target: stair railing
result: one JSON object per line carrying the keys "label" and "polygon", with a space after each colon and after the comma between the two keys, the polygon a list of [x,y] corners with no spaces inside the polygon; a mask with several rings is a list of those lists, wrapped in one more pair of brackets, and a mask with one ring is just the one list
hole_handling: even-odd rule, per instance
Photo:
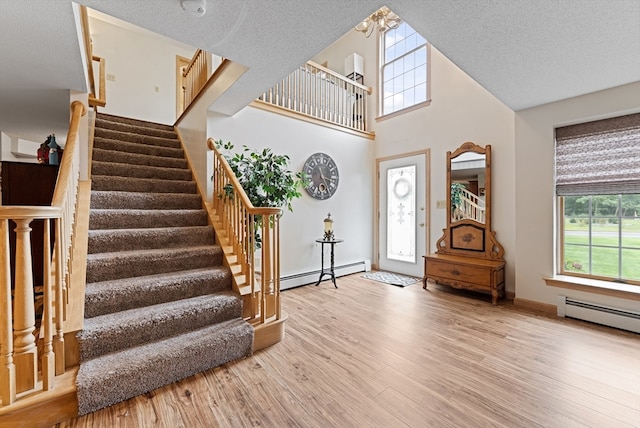
{"label": "stair railing", "polygon": [[279,82],[259,97],[258,101],[350,129],[358,131],[366,131],[367,103],[367,96],[372,93],[372,89],[311,61],[309,61]]}
{"label": "stair railing", "polygon": [[208,71],[210,67],[209,60],[210,56],[203,49],[197,49],[189,64],[185,69],[183,73],[184,82],[185,86],[183,94],[184,98],[184,108],[186,109],[196,97],[207,82],[208,78]]}
{"label": "stair railing", "polygon": [[[213,151],[213,190],[212,207],[219,226],[216,229],[223,246],[229,248],[235,257],[234,282],[241,294],[250,296],[249,304],[244,307],[244,318],[256,325],[264,324],[279,320],[281,316],[280,299],[280,262],[279,219],[283,210],[279,208],[266,208],[254,207],[223,155],[216,147],[214,140],[210,138],[207,142],[209,149]],[[256,241],[256,231],[260,232],[261,241],[259,250]]]}
{"label": "stair railing", "polygon": [[[53,388],[55,376],[62,375],[65,371],[64,324],[71,263],[70,251],[74,233],[77,194],[80,165],[79,145],[77,141],[80,119],[86,112],[85,105],[75,100],[71,105],[71,119],[64,152],[59,170],[51,206],[0,206],[0,288],[0,396],[3,407],[15,403],[17,398],[36,391],[47,391]],[[34,288],[32,273],[33,263],[43,263],[43,309],[40,331],[36,331]],[[31,254],[30,223],[37,219],[44,219],[44,261],[33,261]],[[15,274],[13,283],[11,276],[11,252],[9,244],[10,220],[16,224]],[[51,249],[51,221],[55,230],[55,242]],[[38,351],[37,336],[41,339],[41,352]]]}
{"label": "stair railing", "polygon": [[[106,106],[106,100],[105,59],[99,56],[93,55],[89,26],[89,20],[86,6],[80,5],[80,16],[86,61],[87,70],[89,82],[89,97],[88,102],[89,106],[96,108]],[[96,89],[93,61],[98,63],[99,81],[98,92]]]}
{"label": "stair railing", "polygon": [[456,221],[466,219],[470,219],[484,224],[486,217],[485,202],[476,195],[468,190],[463,188],[459,190],[461,203],[454,211],[452,220]]}

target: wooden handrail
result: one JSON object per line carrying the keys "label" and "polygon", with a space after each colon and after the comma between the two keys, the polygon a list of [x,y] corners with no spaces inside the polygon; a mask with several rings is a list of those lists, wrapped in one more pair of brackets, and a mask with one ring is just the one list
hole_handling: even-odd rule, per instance
{"label": "wooden handrail", "polygon": [[[105,59],[99,56],[93,55],[92,44],[90,33],[88,12],[86,6],[80,4],[80,16],[86,61],[89,84],[89,95],[88,102],[91,107],[104,107],[106,104],[106,98]],[[97,61],[99,65],[99,81],[98,96],[96,89],[94,73],[93,61]]]}
{"label": "wooden handrail", "polygon": [[361,89],[365,91],[370,95],[372,94],[372,88],[359,83],[359,82],[349,79],[342,75],[319,64],[312,61],[307,61],[307,64],[323,72],[328,75],[330,75],[340,80],[346,81],[351,84],[355,87]]}
{"label": "wooden handrail", "polygon": [[184,101],[183,105],[185,110],[198,95],[207,82],[210,65],[209,56],[205,50],[198,49],[195,53],[190,62],[182,74],[185,81]]}
{"label": "wooden handrail", "polygon": [[[238,270],[234,275],[234,286],[244,297],[243,317],[257,326],[278,322],[281,318],[280,297],[280,257],[279,220],[282,213],[282,208],[264,207],[254,207],[224,156],[217,148],[214,140],[210,138],[207,142],[208,147],[214,154],[213,194],[212,203],[215,218],[217,218],[216,232],[224,247],[229,249],[229,254],[225,254],[228,260],[235,259],[234,265]],[[256,235],[257,229],[261,240],[259,244]]]}
{"label": "wooden handrail", "polygon": [[[60,166],[51,206],[0,206],[0,272],[0,344],[0,397],[3,407],[13,404],[19,394],[50,390],[54,385],[55,376],[65,373],[64,323],[66,307],[66,288],[69,284],[70,254],[74,232],[80,163],[78,137],[81,116],[86,115],[86,108],[80,101],[74,101],[71,105],[71,117],[65,150]],[[41,345],[37,345],[34,334],[36,327],[32,265],[41,261],[44,267],[43,290],[44,304],[41,323]],[[35,262],[31,257],[31,221],[44,219],[44,260]],[[11,253],[9,245],[9,219],[16,224],[15,276],[13,282],[11,276]],[[49,247],[52,236],[51,225],[53,220],[55,231],[55,240],[53,248]],[[38,362],[38,346],[42,346],[42,360]]]}

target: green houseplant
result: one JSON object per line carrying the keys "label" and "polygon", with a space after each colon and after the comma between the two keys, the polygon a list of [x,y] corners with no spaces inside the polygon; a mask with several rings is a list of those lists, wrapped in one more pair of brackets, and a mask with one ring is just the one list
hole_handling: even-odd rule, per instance
{"label": "green houseplant", "polygon": [[[308,180],[304,173],[300,172],[295,173],[289,169],[290,156],[275,154],[270,148],[266,148],[261,151],[243,145],[243,151],[236,153],[232,152],[234,146],[231,142],[223,143],[222,140],[215,141],[216,146],[225,158],[252,203],[256,207],[267,207],[286,208],[293,212],[292,201],[301,196],[300,188],[308,185]],[[256,218],[256,244],[259,249],[261,245],[259,230],[261,218]],[[233,190],[229,184],[225,189],[225,195],[219,197],[232,197]]]}

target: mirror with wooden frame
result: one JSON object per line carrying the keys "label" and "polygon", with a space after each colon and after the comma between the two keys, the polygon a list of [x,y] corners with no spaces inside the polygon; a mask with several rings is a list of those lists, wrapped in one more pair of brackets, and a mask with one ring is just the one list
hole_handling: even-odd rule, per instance
{"label": "mirror with wooden frame", "polygon": [[447,152],[447,227],[443,231],[443,235],[436,243],[436,253],[466,256],[496,260],[503,260],[504,250],[495,237],[495,233],[491,229],[491,145],[482,147],[472,142],[466,142],[453,152]]}

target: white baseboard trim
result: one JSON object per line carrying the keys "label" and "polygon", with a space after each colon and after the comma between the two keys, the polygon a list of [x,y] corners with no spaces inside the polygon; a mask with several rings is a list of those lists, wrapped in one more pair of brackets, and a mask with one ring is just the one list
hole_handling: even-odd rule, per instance
{"label": "white baseboard trim", "polygon": [[[280,282],[280,289],[283,290],[289,289],[304,285],[315,284],[318,280],[321,271],[319,270],[310,271],[281,277]],[[334,272],[336,277],[347,275],[359,272],[364,272],[370,270],[371,265],[369,260],[363,260],[363,261],[346,264],[334,267]],[[330,275],[324,275],[322,281],[330,281]]]}

